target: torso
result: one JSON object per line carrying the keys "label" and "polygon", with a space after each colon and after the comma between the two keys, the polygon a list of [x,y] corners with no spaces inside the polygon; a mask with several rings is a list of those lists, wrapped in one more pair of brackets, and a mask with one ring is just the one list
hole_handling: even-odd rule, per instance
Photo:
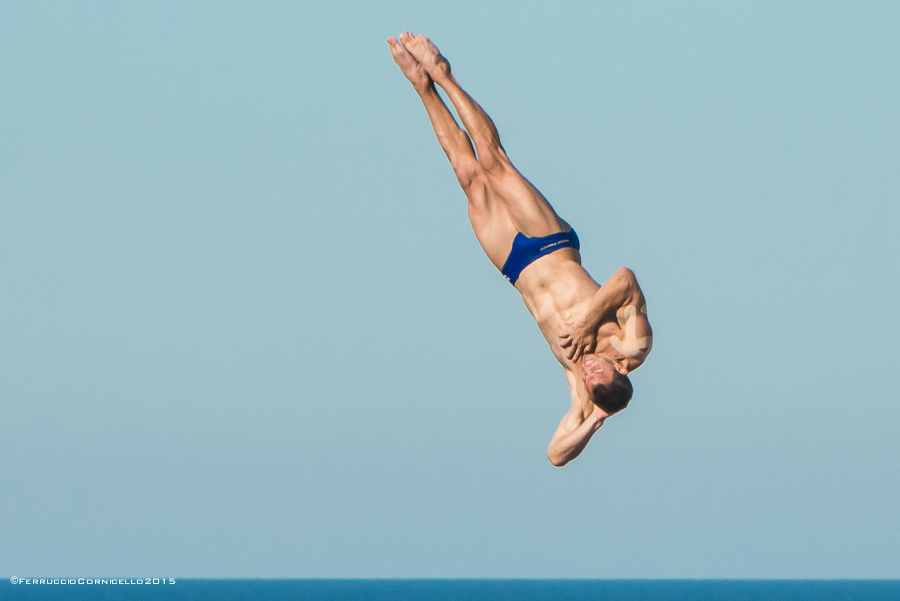
{"label": "torso", "polygon": [[[522,295],[524,303],[536,321],[551,351],[567,372],[567,379],[572,389],[573,404],[581,404],[587,417],[593,408],[582,383],[581,359],[576,364],[567,357],[567,349],[560,346],[560,334],[569,330],[574,323],[583,317],[600,285],[593,279],[581,265],[580,253],[573,248],[564,248],[542,257],[527,266],[522,272],[515,285]],[[629,311],[624,306],[614,315],[605,316],[598,327],[597,347],[594,352],[614,357],[624,362],[631,371],[641,366],[647,354],[631,352],[628,334]],[[641,311],[645,307],[633,308],[630,312]],[[631,317],[632,329],[635,317]]]}

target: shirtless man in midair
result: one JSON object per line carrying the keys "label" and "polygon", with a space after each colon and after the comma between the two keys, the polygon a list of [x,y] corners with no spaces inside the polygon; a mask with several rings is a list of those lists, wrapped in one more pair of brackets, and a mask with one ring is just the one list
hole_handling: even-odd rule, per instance
{"label": "shirtless man in midair", "polygon": [[[652,347],[652,337],[645,300],[633,273],[622,266],[600,287],[581,266],[578,237],[569,224],[561,219],[541,193],[509,161],[494,124],[481,107],[461,88],[452,73],[448,62],[425,36],[403,33],[398,39],[387,38],[393,58],[421,98],[438,139],[468,200],[468,214],[476,237],[490,260],[519,292],[558,361],[563,366],[573,402],[549,443],[548,457],[553,466],[563,466],[580,454],[591,438],[609,416],[625,408],[633,393],[627,374],[642,365]],[[466,130],[460,128],[435,89],[435,84],[443,89],[458,112]]]}

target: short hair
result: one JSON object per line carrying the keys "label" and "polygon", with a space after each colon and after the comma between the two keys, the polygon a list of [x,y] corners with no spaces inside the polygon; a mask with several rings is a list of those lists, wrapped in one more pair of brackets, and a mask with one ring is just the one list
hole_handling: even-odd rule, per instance
{"label": "short hair", "polygon": [[633,387],[628,377],[614,369],[610,384],[605,384],[599,383],[594,385],[591,390],[591,401],[609,415],[619,412],[627,406],[633,395]]}

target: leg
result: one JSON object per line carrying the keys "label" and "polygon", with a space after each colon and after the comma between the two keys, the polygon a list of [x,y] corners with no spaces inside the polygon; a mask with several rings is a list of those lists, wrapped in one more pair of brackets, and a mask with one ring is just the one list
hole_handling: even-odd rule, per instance
{"label": "leg", "polygon": [[390,37],[388,41],[395,61],[413,85],[423,102],[439,142],[450,162],[456,176],[468,199],[468,214],[477,238],[491,261],[500,269],[508,256],[516,230],[510,219],[504,206],[487,184],[487,178],[476,156],[469,138],[465,131],[460,129],[435,88],[430,76],[398,41]]}
{"label": "leg", "polygon": [[405,33],[400,36],[403,43],[436,83],[443,88],[456,108],[474,144],[480,164],[490,187],[504,203],[517,230],[530,237],[544,236],[571,228],[560,219],[544,196],[513,167],[502,146],[496,128],[487,114],[460,86],[450,71],[450,65],[429,40],[422,35]]}

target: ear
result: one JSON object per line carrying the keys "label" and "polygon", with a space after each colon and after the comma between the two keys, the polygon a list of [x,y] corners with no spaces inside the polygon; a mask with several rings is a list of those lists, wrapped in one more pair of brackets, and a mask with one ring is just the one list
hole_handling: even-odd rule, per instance
{"label": "ear", "polygon": [[616,369],[620,374],[625,375],[627,376],[629,372],[627,367],[623,364],[619,362],[615,362],[614,364]]}

